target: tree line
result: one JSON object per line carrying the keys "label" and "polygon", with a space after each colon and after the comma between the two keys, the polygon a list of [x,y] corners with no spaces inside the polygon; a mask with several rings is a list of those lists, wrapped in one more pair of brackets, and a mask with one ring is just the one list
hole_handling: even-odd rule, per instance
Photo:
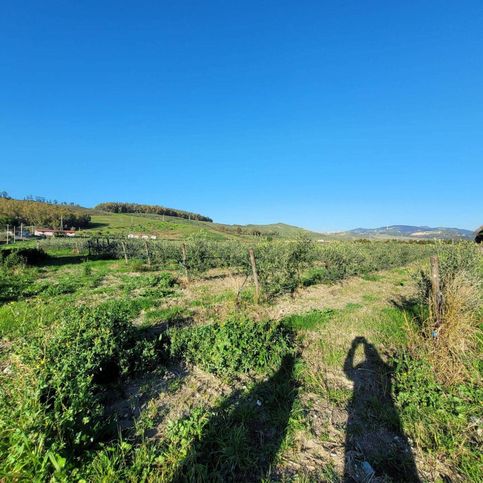
{"label": "tree line", "polygon": [[212,222],[214,221],[210,218],[202,215],[181,210],[174,209],[156,205],[151,205],[121,202],[105,202],[97,205],[94,209],[115,213],[136,213],[153,214],[170,216],[199,221]]}
{"label": "tree line", "polygon": [[[77,203],[72,202],[60,201],[56,199],[48,199],[43,196],[26,195],[22,200],[29,201],[35,201],[43,203],[58,205],[80,207]],[[14,199],[5,191],[0,191],[0,198],[9,199]]]}
{"label": "tree line", "polygon": [[68,206],[28,200],[16,200],[8,197],[0,196],[0,226],[6,227],[6,225],[19,226],[20,224],[45,227],[54,229],[67,228],[84,228],[88,227],[91,219],[90,215],[81,210]]}

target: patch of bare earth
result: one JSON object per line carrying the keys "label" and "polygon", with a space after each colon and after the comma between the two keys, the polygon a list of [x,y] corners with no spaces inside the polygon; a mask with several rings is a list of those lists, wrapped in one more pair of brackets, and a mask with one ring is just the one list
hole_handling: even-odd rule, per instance
{"label": "patch of bare earth", "polygon": [[390,300],[408,297],[414,293],[414,287],[407,282],[408,274],[403,275],[390,271],[378,273],[379,280],[374,281],[356,277],[352,277],[332,285],[320,284],[302,289],[293,297],[288,295],[281,297],[269,308],[268,315],[272,318],[277,319],[288,315],[304,313],[313,310],[320,310],[328,308],[337,309],[343,308],[348,304],[367,304],[365,297],[369,296],[380,304],[387,304]]}
{"label": "patch of bare earth", "polygon": [[193,366],[173,365],[161,372],[154,372],[130,381],[114,394],[110,394],[111,400],[107,410],[108,414],[115,416],[118,426],[121,430],[136,430],[148,438],[161,438],[169,421],[175,421],[188,414],[196,407],[214,407],[219,399],[231,393],[233,388],[216,377]]}

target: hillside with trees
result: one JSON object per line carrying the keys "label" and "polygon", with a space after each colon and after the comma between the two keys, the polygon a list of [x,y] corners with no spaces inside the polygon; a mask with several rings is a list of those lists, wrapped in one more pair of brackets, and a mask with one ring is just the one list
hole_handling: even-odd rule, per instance
{"label": "hillside with trees", "polygon": [[18,200],[5,197],[0,197],[0,226],[6,227],[6,225],[19,226],[20,224],[38,226],[55,229],[63,228],[88,228],[91,219],[90,215],[81,209],[68,206],[29,200]]}
{"label": "hillside with trees", "polygon": [[105,202],[97,205],[94,209],[115,213],[136,213],[153,214],[170,216],[199,221],[212,222],[211,218],[198,214],[176,209],[164,207],[157,205],[149,205],[133,203],[119,202]]}

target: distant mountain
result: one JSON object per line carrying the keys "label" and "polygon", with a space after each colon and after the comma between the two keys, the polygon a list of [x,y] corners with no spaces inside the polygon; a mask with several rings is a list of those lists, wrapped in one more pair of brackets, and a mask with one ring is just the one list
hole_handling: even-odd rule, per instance
{"label": "distant mountain", "polygon": [[381,238],[401,238],[399,237],[414,239],[474,239],[475,233],[469,230],[457,228],[420,226],[402,225],[393,225],[377,228],[357,228],[343,233],[358,237]]}

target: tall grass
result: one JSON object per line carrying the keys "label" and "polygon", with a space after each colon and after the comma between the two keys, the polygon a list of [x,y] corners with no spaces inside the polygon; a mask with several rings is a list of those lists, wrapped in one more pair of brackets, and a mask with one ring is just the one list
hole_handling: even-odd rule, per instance
{"label": "tall grass", "polygon": [[440,326],[434,331],[437,316],[433,312],[430,276],[429,269],[423,270],[419,276],[419,303],[427,309],[421,312],[419,325],[412,326],[411,335],[413,351],[426,354],[438,379],[445,384],[451,384],[467,380],[475,370],[475,362],[478,357],[478,341],[481,336],[480,326],[482,319],[483,298],[482,293],[483,269],[481,253],[473,243],[461,243],[454,245],[441,245],[437,252],[440,264],[440,282],[442,298],[442,306]]}
{"label": "tall grass", "polygon": [[483,396],[481,381],[481,367],[479,363],[482,337],[481,327],[482,317],[482,255],[478,247],[470,243],[438,247],[440,266],[441,288],[443,305],[438,330],[434,331],[436,318],[431,308],[429,267],[422,271],[419,277],[420,292],[418,317],[413,320],[407,320],[409,339],[408,350],[399,356],[395,375],[395,397],[406,432],[421,449],[432,453],[453,470],[455,478],[467,481],[481,481],[483,477],[480,458],[481,435],[478,430],[478,423],[481,419],[481,400]]}

